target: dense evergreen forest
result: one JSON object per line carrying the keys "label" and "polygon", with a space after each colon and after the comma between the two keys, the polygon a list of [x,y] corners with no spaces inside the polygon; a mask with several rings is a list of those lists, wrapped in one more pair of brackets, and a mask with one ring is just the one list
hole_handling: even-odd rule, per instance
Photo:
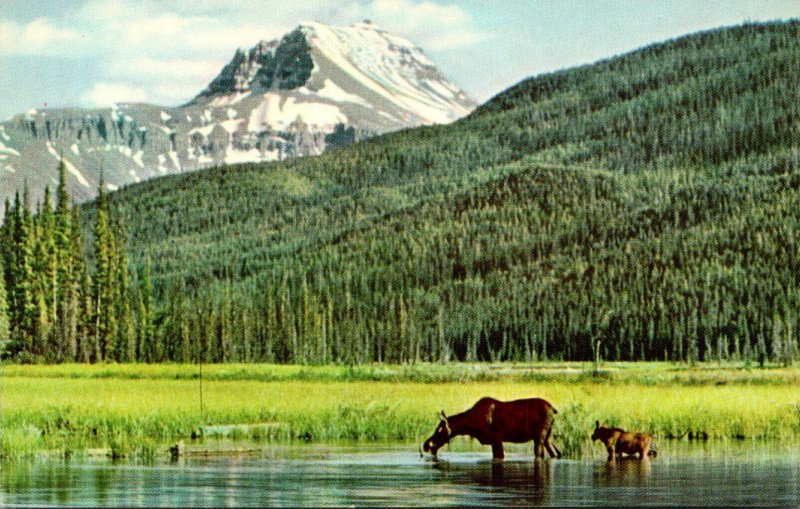
{"label": "dense evergreen forest", "polygon": [[245,164],[162,178],[124,188],[70,213],[59,190],[55,213],[46,202],[33,217],[23,204],[8,205],[2,233],[7,307],[14,355],[43,360],[234,361],[321,363],[567,359],[677,360],[681,361],[738,359],[789,363],[797,356],[800,312],[800,66],[800,21],[730,27],[683,37],[593,64],[528,79],[494,98],[466,118],[451,125],[411,129],[376,138],[317,157],[272,164]]}
{"label": "dense evergreen forest", "polygon": [[93,268],[90,275],[79,207],[71,205],[66,188],[65,167],[62,162],[58,167],[58,183],[54,208],[48,187],[45,191],[44,201],[35,207],[36,213],[32,214],[26,187],[21,200],[18,192],[13,204],[6,201],[3,222],[0,232],[0,322],[0,343],[4,356],[23,362],[46,362],[118,360],[134,360],[142,356],[136,348],[144,343],[139,340],[133,321],[132,299],[143,295],[131,293],[127,256],[120,234],[120,225],[111,224],[101,181],[94,217],[92,250]]}

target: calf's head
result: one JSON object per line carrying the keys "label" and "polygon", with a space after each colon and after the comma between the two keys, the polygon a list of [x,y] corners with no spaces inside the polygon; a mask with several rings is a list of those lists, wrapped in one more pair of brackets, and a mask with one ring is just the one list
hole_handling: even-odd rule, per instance
{"label": "calf's head", "polygon": [[599,421],[596,421],[596,426],[591,437],[592,441],[596,441],[596,440],[600,439],[599,429],[600,431]]}
{"label": "calf's head", "polygon": [[430,452],[435,456],[440,448],[444,445],[448,443],[452,435],[452,431],[450,427],[448,419],[443,410],[440,414],[442,418],[433,434],[423,443],[423,450],[426,452]]}
{"label": "calf's head", "polygon": [[600,426],[599,421],[596,421],[596,426],[591,437],[593,442],[597,440],[604,442],[613,434],[613,430],[604,426]]}

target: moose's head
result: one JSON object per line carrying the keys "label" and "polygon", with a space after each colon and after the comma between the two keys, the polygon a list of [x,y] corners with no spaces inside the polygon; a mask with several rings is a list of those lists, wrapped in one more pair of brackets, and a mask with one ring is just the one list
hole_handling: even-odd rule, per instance
{"label": "moose's head", "polygon": [[423,446],[424,452],[430,452],[435,456],[440,448],[449,442],[452,435],[452,431],[447,417],[442,410],[441,415],[442,418],[433,434],[424,442]]}

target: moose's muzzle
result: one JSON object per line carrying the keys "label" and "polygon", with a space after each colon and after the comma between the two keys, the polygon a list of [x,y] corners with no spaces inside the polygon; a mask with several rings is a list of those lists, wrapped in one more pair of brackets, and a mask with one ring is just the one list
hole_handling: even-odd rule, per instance
{"label": "moose's muzzle", "polygon": [[423,447],[424,452],[431,452],[434,456],[436,455],[439,448],[431,439],[429,439],[424,442]]}

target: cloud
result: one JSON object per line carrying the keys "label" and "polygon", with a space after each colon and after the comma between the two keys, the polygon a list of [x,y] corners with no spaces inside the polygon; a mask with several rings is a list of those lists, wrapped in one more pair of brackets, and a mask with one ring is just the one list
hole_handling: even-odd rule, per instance
{"label": "cloud", "polygon": [[427,50],[451,49],[470,45],[493,36],[477,29],[471,16],[457,3],[441,4],[428,0],[318,0],[301,5],[288,4],[284,1],[246,0],[228,3],[206,0],[176,0],[169,2],[150,0],[87,0],[79,8],[69,11],[59,19],[40,18],[24,25],[13,22],[0,22],[0,53],[48,54],[53,51],[84,56],[130,54],[160,58],[169,57],[194,58],[199,52],[219,58],[222,53],[228,57],[236,47],[253,45],[260,40],[279,37],[302,21],[313,20],[336,25],[348,25],[368,17],[385,28],[411,40]]}
{"label": "cloud", "polygon": [[447,34],[443,34],[431,39],[429,43],[423,44],[423,48],[427,51],[431,52],[451,50],[467,47],[482,41],[488,40],[493,38],[494,34],[465,31],[461,32],[455,32]]}
{"label": "cloud", "polygon": [[219,61],[214,60],[181,58],[165,59],[161,60],[147,56],[141,56],[130,58],[120,58],[113,61],[110,65],[108,71],[110,75],[116,78],[137,78],[160,79],[166,76],[176,76],[183,81],[210,78],[220,71]]}
{"label": "cloud", "polygon": [[186,58],[173,58],[160,60],[155,58],[141,57],[119,58],[112,61],[107,70],[107,76],[113,83],[120,84],[125,83],[131,89],[136,90],[147,91],[147,101],[165,106],[179,104],[194,96],[203,88],[219,73],[222,66],[220,62],[212,59],[202,59],[194,60]]}
{"label": "cloud", "polygon": [[440,4],[429,1],[399,0],[374,0],[367,9],[372,12],[371,17],[378,19],[386,19],[385,27],[413,41],[427,51],[437,51],[461,48],[494,37],[494,34],[483,32],[477,29],[469,13],[456,4]]}
{"label": "cloud", "polygon": [[100,82],[94,84],[90,89],[81,95],[80,102],[83,106],[96,107],[108,106],[113,103],[122,102],[148,102],[148,93],[142,88],[129,86],[123,83],[116,83]]}
{"label": "cloud", "polygon": [[[279,38],[302,21],[311,20],[336,25],[348,25],[369,18],[387,30],[412,41],[429,53],[465,47],[492,36],[477,29],[471,15],[456,3],[442,4],[429,0],[321,0],[295,4],[277,0],[243,0],[235,2],[221,2],[217,0],[86,0],[57,17],[37,19],[27,23],[0,20],[0,55],[76,58],[96,62],[97,74],[75,78],[86,82],[86,92],[79,97],[83,103],[95,105],[118,101],[162,101],[178,103],[190,98],[204,88],[230,59],[237,47],[250,48],[260,40]],[[28,71],[14,69],[15,74]]]}
{"label": "cloud", "polygon": [[0,21],[0,54],[9,55],[27,55],[49,53],[60,53],[70,51],[68,46],[79,42],[81,38],[80,34],[72,29],[55,27],[48,18],[38,18],[26,24],[22,24],[11,21]]}

